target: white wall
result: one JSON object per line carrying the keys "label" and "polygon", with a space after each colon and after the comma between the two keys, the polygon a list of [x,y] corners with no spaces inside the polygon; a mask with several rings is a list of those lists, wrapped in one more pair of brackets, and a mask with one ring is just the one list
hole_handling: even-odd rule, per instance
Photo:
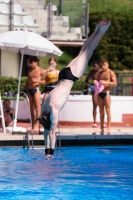
{"label": "white wall", "polygon": [[1,50],[1,76],[11,76],[16,78],[17,76],[18,78],[19,70],[19,54],[14,53],[9,51],[3,50]]}
{"label": "white wall", "polygon": [[[64,108],[63,109],[60,113],[60,121],[68,121],[85,122],[93,122],[92,113],[93,106],[92,105],[92,99],[91,95],[71,95],[68,100]],[[133,114],[133,97],[129,96],[125,97],[126,96],[111,96],[111,113],[112,117],[111,121],[114,122],[122,122],[122,114]],[[100,122],[99,113],[97,109],[97,122]]]}
{"label": "white wall", "polygon": [[[62,111],[60,113],[59,120],[62,121],[89,122],[93,122],[92,113],[92,104],[91,95],[70,95],[68,100]],[[112,122],[122,122],[122,114],[133,114],[133,97],[131,96],[123,97],[125,96],[111,96],[111,104]],[[22,101],[20,101],[19,106],[18,115],[18,119],[29,119],[29,114],[28,105],[26,100]],[[100,122],[99,115],[99,111],[97,117],[97,122]]]}

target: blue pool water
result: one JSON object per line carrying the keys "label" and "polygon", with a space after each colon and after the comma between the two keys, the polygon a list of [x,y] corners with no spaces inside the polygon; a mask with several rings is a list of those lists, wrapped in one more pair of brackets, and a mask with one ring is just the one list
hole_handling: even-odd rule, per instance
{"label": "blue pool water", "polygon": [[133,146],[98,146],[94,147],[64,147],[59,150],[56,150],[54,159],[48,161],[44,159],[44,149],[36,149],[30,150],[18,148],[0,148],[0,200],[119,200],[133,200]]}

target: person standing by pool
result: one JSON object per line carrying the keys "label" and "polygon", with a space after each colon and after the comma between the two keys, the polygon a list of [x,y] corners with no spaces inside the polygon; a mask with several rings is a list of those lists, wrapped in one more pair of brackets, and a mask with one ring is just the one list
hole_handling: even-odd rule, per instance
{"label": "person standing by pool", "polygon": [[49,93],[55,88],[58,83],[58,76],[60,71],[56,69],[57,63],[55,58],[50,58],[48,61],[49,68],[45,71],[45,75],[44,78],[46,83],[45,84],[44,96],[42,101],[42,105],[44,103]]}
{"label": "person standing by pool", "polygon": [[[45,84],[45,80],[44,75],[46,70],[45,70],[40,67],[39,66],[39,59],[35,56],[33,56],[29,58],[27,62],[27,66],[29,67],[28,74],[28,78],[24,89],[25,91],[28,95],[29,100],[30,104],[31,117],[32,123],[32,129],[39,129],[39,124],[35,117],[38,117],[39,117],[41,113],[41,104],[40,97],[41,93],[40,90],[40,86],[41,84]],[[36,116],[35,115],[34,111],[36,112]]]}
{"label": "person standing by pool", "polygon": [[98,82],[103,85],[103,90],[98,93],[97,100],[100,112],[100,122],[101,134],[104,134],[104,109],[106,110],[107,118],[107,134],[110,134],[111,118],[110,106],[111,102],[110,93],[110,87],[118,85],[117,84],[117,82],[115,73],[111,70],[109,68],[109,63],[107,59],[103,59],[102,61],[101,59],[101,69],[98,74],[96,80],[94,80],[94,82],[95,86]]}
{"label": "person standing by pool", "polygon": [[89,82],[90,79],[95,80],[97,80],[97,76],[101,66],[100,67],[100,62],[99,60],[95,60],[94,62],[93,60],[92,66],[93,64],[93,69],[90,71],[86,77],[85,82],[88,87],[91,91],[92,98],[93,108],[93,123],[92,127],[95,127],[93,128],[97,127],[96,120],[97,110],[96,112],[97,108],[97,95],[95,94],[94,87],[94,82],[93,84]]}
{"label": "person standing by pool", "polygon": [[59,113],[65,105],[70,94],[71,89],[75,81],[77,81],[83,74],[86,69],[88,63],[93,53],[93,52],[98,45],[101,39],[111,24],[112,23],[108,20],[104,20],[97,24],[96,29],[92,35],[85,41],[80,51],[78,56],[71,61],[68,65],[60,71],[59,76],[59,81],[57,86],[51,91],[42,107],[42,115],[38,118],[37,119],[44,127],[44,135],[48,135],[47,136],[45,140],[45,147],[46,147],[45,151],[45,155],[46,159],[49,159],[53,157],[54,153],[56,139],[56,135],[55,135],[58,122]]}

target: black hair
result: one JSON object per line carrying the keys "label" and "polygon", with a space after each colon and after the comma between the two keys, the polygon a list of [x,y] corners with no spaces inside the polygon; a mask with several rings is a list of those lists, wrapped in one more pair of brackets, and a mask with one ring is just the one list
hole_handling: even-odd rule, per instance
{"label": "black hair", "polygon": [[34,56],[33,56],[29,58],[29,63],[35,62],[39,62],[39,61],[38,57]]}
{"label": "black hair", "polygon": [[101,64],[100,60],[94,60],[92,63],[92,65],[97,64],[101,66]]}

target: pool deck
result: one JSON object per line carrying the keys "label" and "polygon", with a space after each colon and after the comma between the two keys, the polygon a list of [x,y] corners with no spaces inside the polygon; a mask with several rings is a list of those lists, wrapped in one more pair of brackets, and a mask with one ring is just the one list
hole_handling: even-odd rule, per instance
{"label": "pool deck", "polygon": [[[133,127],[111,127],[111,133],[109,134],[106,133],[106,128],[104,134],[100,134],[99,131],[99,126],[98,128],[94,128],[86,126],[81,127],[79,126],[60,126],[60,137],[59,134],[59,129],[57,129],[57,146],[61,145],[61,146],[82,145],[115,145],[119,144],[119,145],[123,144],[127,144],[132,145],[133,143]],[[9,133],[4,133],[0,132],[0,146],[25,146],[26,143],[25,138],[26,133],[21,132]],[[29,138],[30,142],[33,138],[33,141],[34,145],[44,145],[43,129],[41,127],[40,131],[35,131],[31,133],[33,134],[29,134]],[[24,127],[27,129],[27,132],[30,132],[28,128],[29,126],[30,128],[30,124],[26,123],[19,123],[16,125]]]}

